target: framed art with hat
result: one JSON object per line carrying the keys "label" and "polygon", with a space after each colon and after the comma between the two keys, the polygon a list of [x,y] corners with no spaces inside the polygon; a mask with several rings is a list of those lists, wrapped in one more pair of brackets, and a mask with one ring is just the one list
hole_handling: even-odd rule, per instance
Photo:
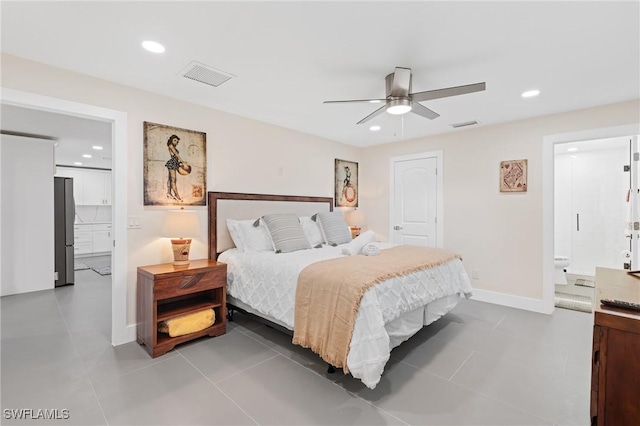
{"label": "framed art with hat", "polygon": [[149,122],[144,121],[144,206],[202,206],[206,205],[206,133]]}

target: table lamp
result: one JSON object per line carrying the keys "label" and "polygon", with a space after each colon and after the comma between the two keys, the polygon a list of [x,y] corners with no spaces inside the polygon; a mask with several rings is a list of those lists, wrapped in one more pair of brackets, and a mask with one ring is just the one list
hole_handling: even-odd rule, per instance
{"label": "table lamp", "polygon": [[161,236],[171,238],[172,247],[174,258],[174,266],[184,266],[189,264],[189,254],[191,238],[200,236],[200,225],[198,216],[196,211],[180,209],[167,211],[164,220],[161,231]]}
{"label": "table lamp", "polygon": [[364,225],[364,215],[360,209],[355,208],[355,209],[346,213],[345,218],[346,222],[349,226],[351,232],[352,238],[354,238],[360,235],[362,225]]}

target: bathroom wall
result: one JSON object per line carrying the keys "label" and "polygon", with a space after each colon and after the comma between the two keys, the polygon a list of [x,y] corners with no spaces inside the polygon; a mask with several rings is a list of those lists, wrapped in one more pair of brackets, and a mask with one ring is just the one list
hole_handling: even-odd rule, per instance
{"label": "bathroom wall", "polygon": [[622,268],[624,261],[622,252],[629,249],[629,242],[624,233],[627,220],[627,207],[626,196],[629,185],[629,173],[623,171],[624,165],[629,164],[629,138],[624,138],[595,141],[588,141],[557,145],[555,149],[554,178],[555,220],[554,242],[556,255],[571,257],[567,272],[580,275],[595,276],[595,266],[615,268]]}

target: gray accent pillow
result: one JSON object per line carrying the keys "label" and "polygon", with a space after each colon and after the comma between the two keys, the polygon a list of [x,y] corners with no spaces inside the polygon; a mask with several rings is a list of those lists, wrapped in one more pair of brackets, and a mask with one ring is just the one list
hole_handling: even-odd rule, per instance
{"label": "gray accent pillow", "polygon": [[294,214],[271,214],[266,215],[261,218],[267,226],[273,243],[275,247],[276,253],[283,253],[312,248],[305,234],[298,217]]}
{"label": "gray accent pillow", "polygon": [[352,239],[350,231],[341,212],[323,212],[317,214],[317,219],[321,227],[327,243],[328,244],[333,246],[341,244],[349,243]]}

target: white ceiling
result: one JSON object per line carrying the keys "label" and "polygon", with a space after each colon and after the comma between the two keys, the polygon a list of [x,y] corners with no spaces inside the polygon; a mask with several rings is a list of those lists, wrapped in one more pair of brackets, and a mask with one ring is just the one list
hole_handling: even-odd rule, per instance
{"label": "white ceiling", "polygon": [[[640,5],[639,1],[543,2],[428,2],[424,1],[282,2],[149,2],[21,2],[1,1],[2,51],[40,62],[353,145],[366,146],[455,131],[450,124],[475,120],[482,126],[640,98]],[[385,94],[384,77],[398,66],[412,68],[414,92],[486,81],[487,91],[422,103],[442,115],[433,121],[411,114],[398,117],[384,114],[361,126],[355,123],[379,107],[370,103],[323,105],[324,100],[380,98]],[[217,88],[186,79],[179,74],[193,60],[236,76]],[[141,41],[151,39],[166,46],[165,54],[153,54],[141,49]],[[530,99],[520,98],[522,91],[538,88],[541,96]],[[368,130],[370,124],[383,126],[376,134]]]}

